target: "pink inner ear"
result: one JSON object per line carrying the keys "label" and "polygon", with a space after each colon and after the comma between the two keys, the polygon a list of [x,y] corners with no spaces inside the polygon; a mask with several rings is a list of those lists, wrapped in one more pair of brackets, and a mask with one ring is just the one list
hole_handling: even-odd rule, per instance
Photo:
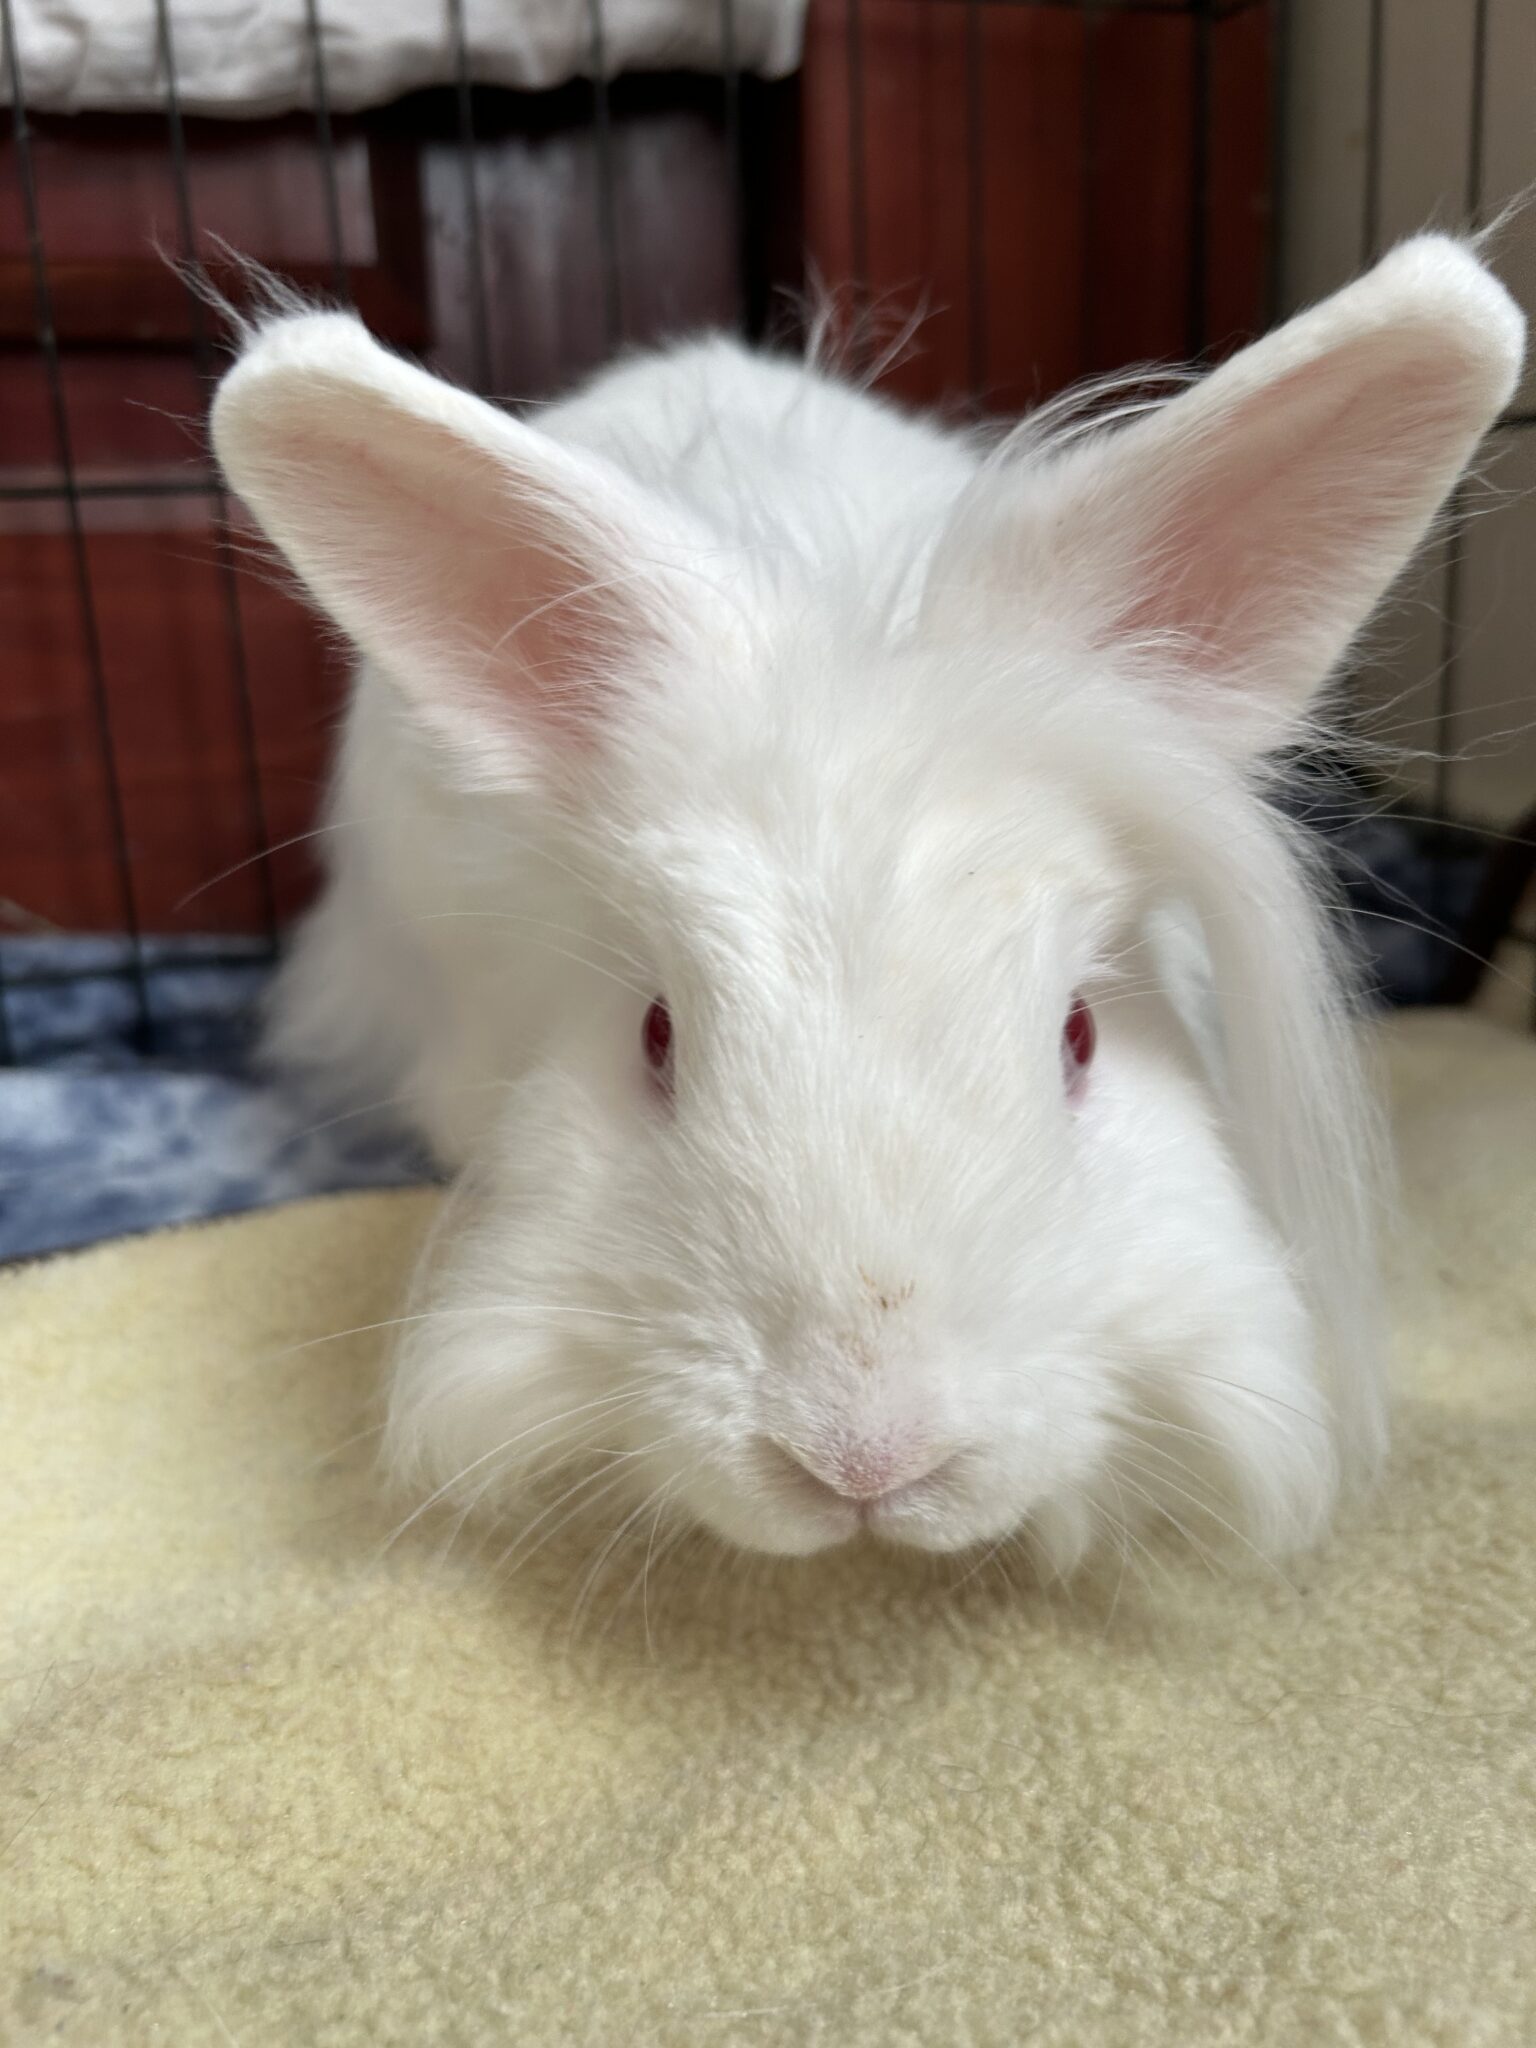
{"label": "pink inner ear", "polygon": [[487,565],[491,589],[486,607],[492,629],[510,602],[515,614],[513,623],[487,635],[492,649],[490,676],[525,711],[567,739],[588,742],[602,722],[611,690],[620,679],[625,661],[632,663],[642,634],[638,618],[625,623],[619,615],[624,585],[617,589],[595,569],[583,570],[538,539],[507,533],[504,557]]}
{"label": "pink inner ear", "polygon": [[1443,480],[1446,440],[1455,441],[1464,404],[1443,363],[1377,336],[1310,361],[1231,402],[1161,449],[1128,495],[1124,516],[1144,534],[1131,577],[1134,594],[1116,618],[1107,638],[1175,636],[1183,665],[1233,682],[1284,685],[1286,663],[1298,671],[1289,685],[1300,697],[1343,650],[1416,540],[1439,492],[1426,496],[1426,477]]}
{"label": "pink inner ear", "polygon": [[[488,451],[454,451],[459,458],[439,495],[411,480],[409,514],[419,532],[435,536],[415,559],[416,576],[405,575],[400,598],[410,599],[412,581],[419,581],[424,630],[432,610],[439,611],[444,653],[456,656],[465,682],[480,694],[505,695],[511,709],[567,740],[589,741],[602,721],[609,684],[635,631],[626,636],[615,597],[616,561],[580,564],[561,551],[562,519],[550,510],[541,522],[530,518],[520,496],[528,487]],[[379,492],[403,495],[402,469],[383,469],[359,449],[359,465],[373,474]],[[381,578],[400,571],[400,563],[385,559],[378,564]]]}
{"label": "pink inner ear", "polygon": [[605,717],[611,693],[653,630],[629,569],[633,550],[576,496],[582,486],[599,495],[604,475],[588,480],[561,450],[497,438],[512,425],[489,413],[479,432],[381,402],[375,393],[314,376],[279,394],[282,404],[265,428],[261,465],[272,487],[268,526],[327,609],[426,711],[441,716],[476,707],[510,726],[537,727],[566,745],[591,740]]}
{"label": "pink inner ear", "polygon": [[1328,578],[1328,556],[1344,535],[1337,444],[1348,442],[1347,419],[1353,380],[1343,386],[1327,359],[1293,372],[1211,420],[1204,437],[1173,447],[1138,496],[1152,500],[1135,596],[1116,622],[1116,635],[1177,635],[1182,658],[1212,673],[1242,668],[1277,628],[1282,607],[1306,596],[1297,583],[1311,573]]}

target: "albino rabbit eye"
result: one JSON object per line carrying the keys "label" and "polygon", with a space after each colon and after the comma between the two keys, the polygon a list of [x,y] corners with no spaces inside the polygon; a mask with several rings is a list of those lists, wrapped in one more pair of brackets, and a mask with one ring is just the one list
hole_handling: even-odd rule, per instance
{"label": "albino rabbit eye", "polygon": [[1083,1072],[1092,1060],[1096,1044],[1096,1027],[1092,1012],[1080,995],[1073,998],[1063,1029],[1062,1052],[1069,1087],[1080,1085]]}
{"label": "albino rabbit eye", "polygon": [[648,1066],[664,1085],[670,1078],[672,1034],[672,1024],[669,1009],[664,1001],[659,998],[652,1001],[645,1014],[642,1029],[642,1044]]}

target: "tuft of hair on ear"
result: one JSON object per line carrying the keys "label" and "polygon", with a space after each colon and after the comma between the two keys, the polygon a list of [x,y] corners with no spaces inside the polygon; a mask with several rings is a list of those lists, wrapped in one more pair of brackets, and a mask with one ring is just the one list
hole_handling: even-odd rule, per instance
{"label": "tuft of hair on ear", "polygon": [[[216,265],[199,257],[173,252],[156,239],[153,247],[163,263],[174,272],[191,297],[215,316],[223,345],[236,357],[253,344],[263,329],[277,322],[317,313],[347,310],[322,292],[308,292],[210,231],[200,238],[217,252]],[[219,274],[230,280],[227,286],[219,282]]]}
{"label": "tuft of hair on ear", "polygon": [[1461,231],[1461,237],[1480,260],[1492,264],[1510,227],[1524,216],[1536,202],[1536,178],[1508,197],[1492,217],[1479,225],[1466,224]]}

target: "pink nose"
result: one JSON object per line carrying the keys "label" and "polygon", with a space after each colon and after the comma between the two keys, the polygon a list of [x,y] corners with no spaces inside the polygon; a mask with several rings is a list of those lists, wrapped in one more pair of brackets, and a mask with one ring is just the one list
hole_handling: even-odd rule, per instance
{"label": "pink nose", "polygon": [[950,1461],[951,1450],[925,1439],[875,1439],[851,1438],[828,1449],[811,1452],[785,1444],[780,1447],[810,1477],[840,1497],[860,1503],[874,1502],[931,1475]]}

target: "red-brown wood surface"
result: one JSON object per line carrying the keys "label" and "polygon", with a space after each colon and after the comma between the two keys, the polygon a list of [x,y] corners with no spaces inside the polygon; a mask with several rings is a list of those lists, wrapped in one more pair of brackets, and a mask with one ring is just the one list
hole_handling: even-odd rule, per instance
{"label": "red-brown wood surface", "polygon": [[[214,880],[261,850],[229,640],[226,600],[206,518],[194,511],[180,527],[155,527],[165,508],[132,501],[93,514],[85,550],[131,870],[132,906],[141,929],[168,932],[250,932],[263,928],[263,889],[255,864]],[[12,532],[0,545],[0,610],[6,633],[4,686],[0,690],[0,890],[12,929],[48,922],[79,929],[118,930],[125,921],[98,717],[91,689],[72,551],[55,518],[52,531]],[[267,838],[280,842],[311,825],[340,684],[339,665],[296,600],[261,577],[245,575],[238,596],[258,744],[260,794]],[[275,853],[269,867],[280,914],[295,909],[310,885],[310,862],[303,847]]]}
{"label": "red-brown wood surface", "polygon": [[[421,343],[427,336],[420,272],[420,229],[412,153],[392,134],[368,134],[351,122],[337,125],[329,188],[310,122],[295,118],[247,124],[197,120],[186,123],[186,213],[197,256],[220,287],[237,299],[247,296],[245,282],[229,251],[277,268],[306,289],[334,290],[337,253],[347,272],[349,291],[372,325],[401,342]],[[174,162],[165,121],[141,116],[101,120],[39,119],[33,126],[30,153],[55,326],[63,342],[188,345],[194,334],[193,303],[171,260],[185,254]],[[35,329],[35,288],[16,142],[0,138],[0,340],[31,342]],[[334,188],[339,251],[332,250],[328,190]]]}
{"label": "red-brown wood surface", "polygon": [[[1199,29],[1192,15],[952,4],[939,0],[811,0],[805,77],[806,239],[813,268],[855,308],[866,302],[887,330],[925,309],[912,349],[885,376],[888,387],[919,402],[968,396],[992,411],[1014,412],[1089,374],[1230,345],[1262,324],[1268,228],[1268,9],[1258,5],[1209,26],[1210,72],[1203,145],[1197,141]],[[1200,147],[1206,156],[1202,216],[1195,211]]]}

